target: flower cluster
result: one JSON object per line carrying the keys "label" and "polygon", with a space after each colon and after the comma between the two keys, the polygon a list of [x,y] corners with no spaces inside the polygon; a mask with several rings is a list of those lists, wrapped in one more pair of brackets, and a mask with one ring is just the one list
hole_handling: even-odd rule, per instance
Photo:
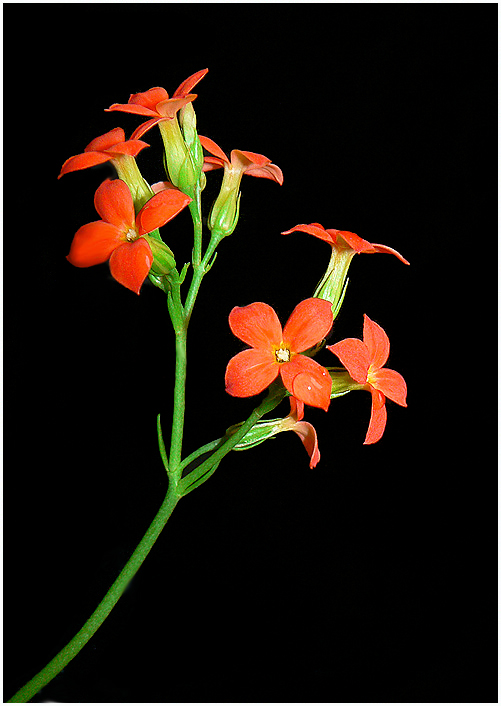
{"label": "flower cluster", "polygon": [[[170,97],[165,88],[157,87],[130,95],[128,103],[114,103],[105,111],[128,113],[146,118],[127,140],[123,128],[117,127],[91,141],[82,153],[71,157],[64,162],[59,176],[108,162],[114,165],[118,178],[105,180],[95,193],[94,203],[101,220],[83,225],[75,234],[67,259],[76,267],[86,267],[108,261],[113,278],[138,295],[146,278],[169,294],[173,283],[181,284],[185,276],[177,274],[175,254],[158,231],[188,205],[194,221],[201,226],[200,197],[206,183],[206,173],[223,168],[220,191],[206,221],[212,237],[203,262],[193,259],[195,285],[210,267],[208,255],[213,256],[220,241],[234,232],[239,218],[241,181],[244,174],[283,183],[282,170],[263,154],[235,149],[228,156],[212,139],[198,135],[193,101],[198,97],[192,91],[208,72],[204,69],[187,78]],[[375,443],[381,438],[386,424],[386,399],[406,407],[406,383],[399,373],[384,367],[389,354],[389,339],[381,327],[364,314],[363,339],[349,338],[330,345],[326,343],[346,293],[349,267],[355,255],[385,253],[394,255],[405,264],[410,264],[401,254],[388,246],[370,242],[349,231],[324,228],[320,223],[298,224],[281,234],[286,235],[300,231],[321,239],[331,247],[331,254],[326,270],[312,297],[298,303],[283,328],[273,307],[260,301],[230,310],[229,321],[231,332],[249,347],[236,354],[228,363],[225,378],[227,394],[242,398],[254,396],[278,384],[290,401],[290,412],[285,418],[259,421],[234,447],[238,450],[250,448],[281,431],[295,431],[304,443],[313,468],[320,459],[316,432],[310,423],[303,421],[305,404],[328,412],[331,400],[350,391],[363,389],[371,393],[372,409],[365,444]],[[140,138],[157,125],[164,144],[164,164],[168,180],[149,185],[141,173],[135,159],[149,145]],[[321,365],[313,357],[324,348],[336,357],[344,368]],[[228,436],[234,433],[238,425],[227,431]]]}

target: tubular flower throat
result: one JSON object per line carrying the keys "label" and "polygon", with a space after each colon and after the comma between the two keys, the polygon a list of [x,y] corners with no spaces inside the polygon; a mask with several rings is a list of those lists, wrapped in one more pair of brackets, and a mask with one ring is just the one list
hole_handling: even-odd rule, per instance
{"label": "tubular flower throat", "polygon": [[327,370],[309,357],[300,354],[313,346],[326,336],[332,325],[333,320],[330,302],[317,298],[310,298],[297,305],[283,329],[273,308],[259,301],[244,307],[236,307],[230,312],[229,321],[231,330],[238,338],[252,347],[239,353],[229,361],[225,375],[226,390],[231,396],[244,397],[256,395],[267,388],[279,375],[286,389],[300,402],[327,410],[330,402],[331,379]]}
{"label": "tubular flower throat", "polygon": [[389,340],[387,335],[381,327],[364,314],[363,340],[352,338],[345,339],[327,348],[338,357],[353,379],[371,393],[372,399],[371,417],[364,444],[371,444],[376,442],[382,437],[386,424],[387,416],[385,404],[387,397],[402,406],[407,407],[406,400],[407,388],[404,378],[396,371],[383,367],[389,356]]}
{"label": "tubular flower throat", "polygon": [[192,199],[175,189],[164,190],[152,197],[135,217],[133,200],[127,185],[119,179],[113,180],[107,179],[96,191],[94,200],[95,208],[102,219],[82,226],[75,235],[67,258],[70,263],[78,267],[87,267],[109,261],[111,274],[121,284],[138,294],[154,260],[152,248],[162,247],[164,243],[158,243],[152,238],[148,241],[148,234],[174,218]]}

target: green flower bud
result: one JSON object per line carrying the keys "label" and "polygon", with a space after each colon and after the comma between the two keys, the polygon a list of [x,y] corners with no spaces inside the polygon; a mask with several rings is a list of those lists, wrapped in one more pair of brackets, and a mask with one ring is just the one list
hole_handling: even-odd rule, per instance
{"label": "green flower bud", "polygon": [[173,254],[169,247],[161,240],[150,235],[143,236],[150,246],[154,259],[151,267],[151,271],[154,275],[161,276],[168,274],[176,265],[175,259]]}

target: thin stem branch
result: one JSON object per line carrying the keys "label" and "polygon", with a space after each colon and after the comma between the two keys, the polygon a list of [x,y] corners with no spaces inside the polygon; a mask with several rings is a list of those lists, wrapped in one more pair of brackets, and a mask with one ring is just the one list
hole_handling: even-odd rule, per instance
{"label": "thin stem branch", "polygon": [[78,633],[74,637],[37,675],[28,682],[10,699],[7,703],[26,703],[56,676],[80,651],[92,637],[107,617],[144,561],[171,515],[181,496],[178,491],[176,482],[171,480],[164,500],[156,516],[120,574],[96,609]]}

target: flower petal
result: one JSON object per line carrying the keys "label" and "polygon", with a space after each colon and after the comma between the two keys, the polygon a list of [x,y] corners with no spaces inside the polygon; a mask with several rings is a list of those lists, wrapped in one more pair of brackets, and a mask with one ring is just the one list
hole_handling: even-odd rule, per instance
{"label": "flower petal", "polygon": [[397,251],[387,246],[380,244],[373,243],[372,245],[376,252],[381,253],[386,253],[395,255],[399,259],[405,264],[410,265],[409,261],[408,261]]}
{"label": "flower petal", "polygon": [[375,323],[364,313],[363,341],[367,347],[369,353],[371,370],[375,370],[382,367],[388,359],[390,347],[389,339],[382,327]]}
{"label": "flower petal", "polygon": [[115,153],[119,155],[129,155],[135,157],[140,151],[146,147],[149,147],[149,144],[143,141],[135,139],[130,140],[118,143],[107,150],[108,153]]}
{"label": "flower petal", "polygon": [[112,155],[106,154],[102,152],[88,152],[68,158],[63,164],[58,179],[67,173],[83,169],[110,161],[112,159]]}
{"label": "flower petal", "polygon": [[310,457],[310,463],[309,465],[310,469],[314,468],[318,463],[320,459],[320,453],[318,447],[318,442],[315,428],[308,422],[301,421],[296,423],[292,429],[300,438]]}
{"label": "flower petal", "polygon": [[150,246],[144,238],[139,238],[137,241],[124,243],[112,253],[109,263],[112,276],[122,285],[139,295],[141,286],[147,276],[153,262],[153,257]]}
{"label": "flower petal", "polygon": [[239,353],[230,360],[227,366],[225,377],[226,392],[235,397],[248,397],[258,394],[264,390],[275,380],[279,373],[279,366],[275,361],[272,351],[249,349]]}
{"label": "flower petal", "polygon": [[142,235],[149,233],[162,226],[176,216],[192,199],[177,189],[167,188],[154,195],[143,207],[138,214],[136,218],[136,224],[139,234]]}
{"label": "flower petal", "polygon": [[125,134],[123,128],[118,127],[96,138],[89,143],[85,149],[84,152],[95,151],[104,151],[117,144],[125,141]]}
{"label": "flower petal", "polygon": [[339,245],[343,245],[343,241],[353,250],[358,253],[367,252],[375,252],[375,250],[371,243],[358,236],[357,234],[347,231],[342,231],[338,230],[336,233],[336,240]]}
{"label": "flower petal", "polygon": [[376,443],[382,436],[386,425],[387,417],[386,407],[384,403],[380,406],[377,406],[378,402],[377,400],[375,404],[374,394],[371,411],[371,415],[369,425],[364,443],[366,445]]}
{"label": "flower petal", "polygon": [[201,144],[203,148],[223,161],[223,163],[229,163],[228,157],[214,141],[209,138],[199,135],[199,139]]}
{"label": "flower petal", "polygon": [[173,119],[181,108],[188,103],[193,101],[198,96],[195,94],[190,94],[180,97],[167,99],[157,104],[157,110],[162,117]]}
{"label": "flower petal", "polygon": [[262,302],[256,302],[244,307],[234,307],[230,313],[229,318],[229,324],[232,331],[238,338],[254,348],[272,352],[272,346],[276,345],[279,346],[282,340],[282,328],[276,313],[272,307]]}
{"label": "flower petal", "polygon": [[407,389],[406,383],[402,375],[392,369],[382,368],[370,375],[370,380],[372,385],[390,399],[400,405],[406,407],[407,405],[406,401]]}
{"label": "flower petal", "polygon": [[68,261],[75,266],[80,267],[87,267],[102,263],[108,260],[113,251],[122,244],[121,231],[114,225],[101,221],[96,221],[83,226],[78,230],[73,239],[69,253],[67,257]]}
{"label": "flower petal", "polygon": [[245,173],[251,176],[265,178],[270,179],[276,182],[281,185],[283,184],[283,174],[280,168],[276,165],[272,164],[269,164],[263,167],[256,167],[252,166],[245,170]]}
{"label": "flower petal", "polygon": [[105,112],[111,112],[118,111],[127,113],[140,115],[150,117],[157,117],[157,112],[153,109],[148,108],[141,105],[131,104],[120,104],[112,104],[109,108],[105,109]]}
{"label": "flower petal", "polygon": [[331,384],[331,379],[328,372],[325,368],[309,357],[301,355],[296,355],[288,362],[280,365],[280,373],[284,384],[288,391],[298,400],[304,403],[312,406],[321,408],[327,411],[330,402]]}
{"label": "flower petal", "polygon": [[189,93],[207,73],[208,69],[206,68],[195,73],[183,81],[173,94],[173,97],[183,96]]}
{"label": "flower petal", "polygon": [[366,383],[370,361],[369,352],[364,342],[358,339],[352,338],[347,338],[333,345],[325,347],[338,357],[353,379],[360,384]]}
{"label": "flower petal", "polygon": [[213,170],[224,167],[225,162],[219,158],[208,156],[204,156],[203,171],[205,172]]}
{"label": "flower petal", "polygon": [[121,179],[106,179],[96,191],[94,199],[95,208],[103,220],[114,225],[118,228],[125,232],[134,227],[135,221],[135,214],[133,200],[128,187]]}
{"label": "flower petal", "polygon": [[289,234],[293,232],[299,231],[307,233],[312,235],[320,239],[330,243],[331,245],[335,243],[335,241],[330,233],[323,228],[319,223],[313,223],[309,224],[300,224],[287,231],[285,231],[281,234]]}
{"label": "flower petal", "polygon": [[148,109],[152,112],[157,112],[156,109],[157,104],[169,98],[167,91],[161,87],[155,87],[146,91],[131,95],[128,102],[129,105],[137,105]]}
{"label": "flower petal", "polygon": [[304,416],[304,403],[292,396],[289,397],[290,405],[290,412],[289,416],[293,418],[297,421],[301,421]]}
{"label": "flower petal", "polygon": [[161,117],[157,117],[143,123],[133,132],[131,136],[131,140],[136,140],[143,136],[143,135],[153,127],[165,119]]}
{"label": "flower petal", "polygon": [[288,320],[284,328],[283,335],[283,341],[289,345],[292,351],[298,353],[306,350],[314,345],[326,336],[332,326],[333,318],[331,303],[326,300],[317,298],[309,298],[299,303],[295,308]]}

